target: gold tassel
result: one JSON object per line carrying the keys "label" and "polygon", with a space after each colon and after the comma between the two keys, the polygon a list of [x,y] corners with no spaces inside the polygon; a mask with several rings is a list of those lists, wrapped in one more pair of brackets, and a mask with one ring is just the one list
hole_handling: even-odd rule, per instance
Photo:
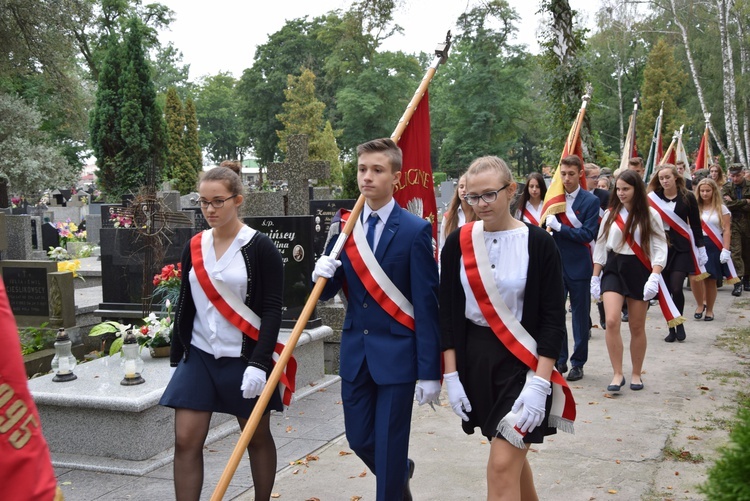
{"label": "gold tassel", "polygon": [[668,327],[675,327],[686,322],[685,318],[681,316],[680,316],[668,321]]}

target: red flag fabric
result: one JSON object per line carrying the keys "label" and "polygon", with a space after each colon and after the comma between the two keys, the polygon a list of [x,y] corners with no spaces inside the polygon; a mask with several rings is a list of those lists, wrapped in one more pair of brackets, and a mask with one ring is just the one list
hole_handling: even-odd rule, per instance
{"label": "red flag fabric", "polygon": [[13,500],[52,500],[55,496],[57,482],[51,460],[49,448],[43,435],[39,415],[28,385],[15,318],[11,310],[5,286],[0,279],[0,365],[0,470],[2,499]]}
{"label": "red flag fabric", "polygon": [[433,239],[433,247],[435,251],[435,256],[437,260],[437,225],[436,202],[430,158],[430,122],[428,92],[425,93],[398,143],[403,153],[403,162],[400,181],[395,190],[394,197],[397,203],[408,211],[429,221],[432,225]]}
{"label": "red flag fabric", "polygon": [[710,156],[709,149],[710,151],[709,136],[708,138],[709,131],[707,125],[702,137],[699,148],[695,163],[696,169],[708,169],[710,165]]}

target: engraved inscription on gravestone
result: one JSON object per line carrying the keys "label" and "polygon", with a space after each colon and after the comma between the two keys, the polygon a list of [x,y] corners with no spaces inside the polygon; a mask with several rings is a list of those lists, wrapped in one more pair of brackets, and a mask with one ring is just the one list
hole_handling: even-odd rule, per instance
{"label": "engraved inscription on gravestone", "polygon": [[310,214],[314,217],[313,228],[314,248],[315,254],[314,259],[315,261],[325,252],[325,244],[332,219],[338,210],[342,208],[352,210],[357,200],[351,199],[340,199],[338,200],[310,200]]}
{"label": "engraved inscription on gravestone", "polygon": [[[274,243],[281,254],[284,265],[284,285],[282,327],[290,328],[294,326],[306,302],[311,290],[311,276],[314,264],[314,256],[312,230],[313,216],[278,216],[276,217],[249,217],[243,218],[244,222],[253,228],[267,235]],[[307,327],[315,327],[321,323],[315,314],[310,319],[315,319],[308,322]]]}
{"label": "engraved inscription on gravestone", "polygon": [[14,315],[25,316],[37,316],[44,317],[49,315],[47,269],[43,268],[10,267],[6,266],[2,268],[3,278],[8,295],[9,302]]}

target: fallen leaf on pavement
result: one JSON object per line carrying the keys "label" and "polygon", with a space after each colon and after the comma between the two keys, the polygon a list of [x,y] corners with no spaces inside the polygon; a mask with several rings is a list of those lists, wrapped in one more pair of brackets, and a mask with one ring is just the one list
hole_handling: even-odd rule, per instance
{"label": "fallen leaf on pavement", "polygon": [[346,451],[339,451],[339,456],[343,456],[350,455],[353,453]]}
{"label": "fallen leaf on pavement", "polygon": [[360,478],[362,478],[366,476],[367,474],[366,470],[362,472],[359,475]]}

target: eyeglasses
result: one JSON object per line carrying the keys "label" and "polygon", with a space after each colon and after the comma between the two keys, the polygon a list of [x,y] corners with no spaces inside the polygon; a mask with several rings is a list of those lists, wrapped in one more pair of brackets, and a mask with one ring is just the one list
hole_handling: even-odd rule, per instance
{"label": "eyeglasses", "polygon": [[480,199],[489,204],[494,202],[497,200],[499,192],[500,192],[507,188],[511,184],[506,184],[506,185],[497,190],[487,192],[480,195],[465,195],[464,199],[469,205],[473,206],[478,204]]}
{"label": "eyeglasses", "polygon": [[196,205],[200,204],[201,208],[206,209],[210,206],[212,206],[217,209],[224,207],[225,202],[231,199],[236,197],[238,195],[233,195],[224,199],[215,199],[210,201],[199,199],[201,200],[194,200],[192,205]]}

